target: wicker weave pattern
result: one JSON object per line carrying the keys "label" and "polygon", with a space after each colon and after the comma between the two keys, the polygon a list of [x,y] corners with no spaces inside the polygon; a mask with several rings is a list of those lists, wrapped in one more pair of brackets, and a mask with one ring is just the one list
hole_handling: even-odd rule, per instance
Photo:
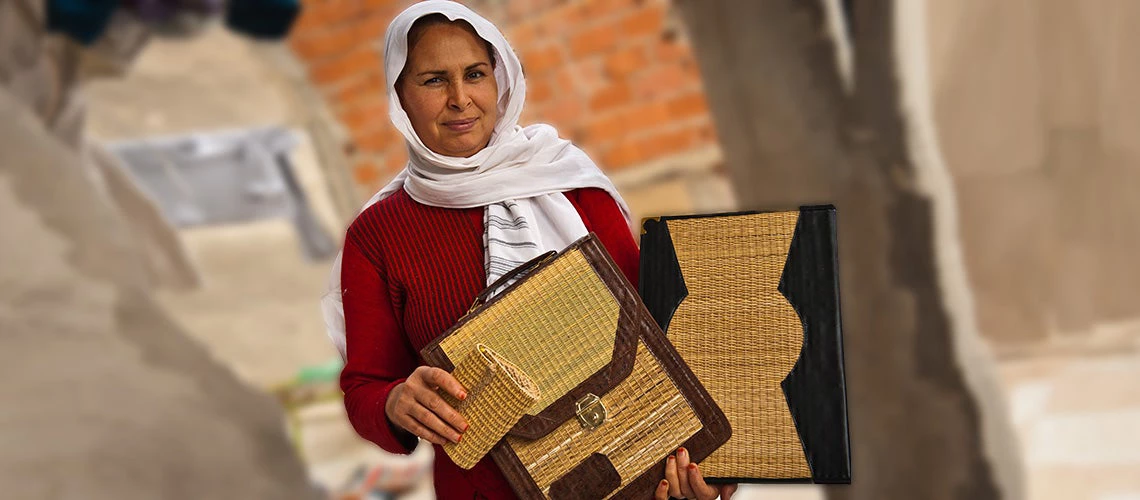
{"label": "wicker weave pattern", "polygon": [[576,249],[567,253],[533,274],[441,342],[440,346],[450,359],[462,359],[474,349],[476,342],[484,344],[503,357],[512,361],[542,390],[542,395],[526,414],[536,415],[558,398],[602,368],[612,359],[620,309],[620,305],[580,251]]}
{"label": "wicker weave pattern", "polygon": [[809,478],[811,473],[780,384],[795,365],[803,344],[803,329],[799,316],[777,288],[796,226],[798,211],[725,217],[669,220],[668,227],[689,294],[672,316],[667,335],[729,419],[733,429],[732,438],[701,463],[705,476],[715,477]]}
{"label": "wicker weave pattern", "polygon": [[464,401],[459,401],[441,390],[442,397],[463,416],[470,426],[459,443],[446,443],[442,448],[456,464],[465,469],[470,469],[496,444],[539,398],[540,392],[537,386],[518,368],[483,344],[479,344],[474,351],[457,364],[452,374],[465,387],[469,395]]}
{"label": "wicker weave pattern", "polygon": [[639,341],[633,371],[630,376],[601,398],[609,413],[608,420],[595,430],[585,430],[572,418],[542,439],[530,441],[508,436],[508,441],[541,490],[548,495],[551,484],[593,453],[597,452],[607,456],[623,480],[617,492],[650,467],[681,445],[701,428],[701,422],[651,352]]}

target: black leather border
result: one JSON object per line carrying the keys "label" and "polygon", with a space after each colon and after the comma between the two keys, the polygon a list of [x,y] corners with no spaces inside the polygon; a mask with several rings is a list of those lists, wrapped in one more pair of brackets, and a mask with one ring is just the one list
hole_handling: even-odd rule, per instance
{"label": "black leather border", "polygon": [[778,289],[795,308],[803,324],[804,342],[801,356],[781,385],[803,446],[814,483],[850,483],[851,473],[839,297],[835,207],[818,207],[806,207],[801,210]]}
{"label": "black leather border", "polygon": [[667,223],[660,219],[646,219],[643,223],[638,289],[646,308],[662,330],[667,331],[671,318],[688,293],[683,274],[678,262]]}

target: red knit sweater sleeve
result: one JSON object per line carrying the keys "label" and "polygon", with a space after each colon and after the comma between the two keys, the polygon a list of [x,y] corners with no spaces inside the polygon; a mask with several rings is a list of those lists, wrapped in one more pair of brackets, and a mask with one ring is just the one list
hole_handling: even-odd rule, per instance
{"label": "red knit sweater sleeve", "polygon": [[636,289],[638,285],[639,267],[639,249],[628,224],[617,203],[607,191],[597,188],[584,188],[575,191],[580,214],[588,220],[590,229],[595,232],[619,268]]}
{"label": "red knit sweater sleeve", "polygon": [[416,354],[408,343],[394,314],[387,283],[351,238],[347,238],[343,252],[341,282],[345,317],[346,341],[348,357],[340,379],[348,419],[359,435],[391,453],[408,454],[415,448],[417,441],[414,435],[393,427],[386,417],[385,406],[389,392],[416,368]]}

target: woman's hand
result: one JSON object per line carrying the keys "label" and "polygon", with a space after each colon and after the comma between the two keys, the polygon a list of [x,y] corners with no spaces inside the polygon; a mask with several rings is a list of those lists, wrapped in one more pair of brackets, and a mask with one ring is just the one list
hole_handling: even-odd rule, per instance
{"label": "woman's hand", "polygon": [[687,449],[680,448],[676,454],[667,458],[665,470],[665,480],[661,481],[655,493],[655,500],[668,500],[669,498],[707,500],[713,500],[719,496],[724,500],[729,500],[738,488],[738,484],[729,484],[713,486],[706,484],[700,471],[699,466],[695,463],[690,463]]}
{"label": "woman's hand", "polygon": [[390,391],[385,407],[386,416],[392,424],[434,444],[442,445],[449,441],[458,443],[462,432],[466,431],[468,425],[460,414],[445,401],[436,391],[442,389],[456,398],[462,400],[466,398],[466,392],[460,383],[449,373],[439,368],[424,366],[419,366],[404,382],[397,385]]}

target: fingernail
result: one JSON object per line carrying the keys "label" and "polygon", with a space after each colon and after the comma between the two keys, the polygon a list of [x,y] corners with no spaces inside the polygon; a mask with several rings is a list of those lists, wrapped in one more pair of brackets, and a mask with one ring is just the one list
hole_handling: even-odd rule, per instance
{"label": "fingernail", "polygon": [[465,392],[460,392],[459,395],[459,399],[461,400],[465,400],[467,396],[467,393]]}
{"label": "fingernail", "polygon": [[465,426],[461,432],[465,432],[469,429],[470,425],[469,423],[467,424],[465,424]]}
{"label": "fingernail", "polygon": [[462,437],[461,433],[455,440],[455,441],[457,444],[461,441]]}
{"label": "fingernail", "polygon": [[659,486],[663,487],[667,487],[668,485],[668,481],[666,480],[662,480]]}
{"label": "fingernail", "polygon": [[678,449],[678,453],[680,454],[683,453],[687,453],[687,450],[686,452],[685,448],[682,447]]}
{"label": "fingernail", "polygon": [[688,466],[689,469],[694,471],[697,469],[697,465],[693,463],[690,463]]}

